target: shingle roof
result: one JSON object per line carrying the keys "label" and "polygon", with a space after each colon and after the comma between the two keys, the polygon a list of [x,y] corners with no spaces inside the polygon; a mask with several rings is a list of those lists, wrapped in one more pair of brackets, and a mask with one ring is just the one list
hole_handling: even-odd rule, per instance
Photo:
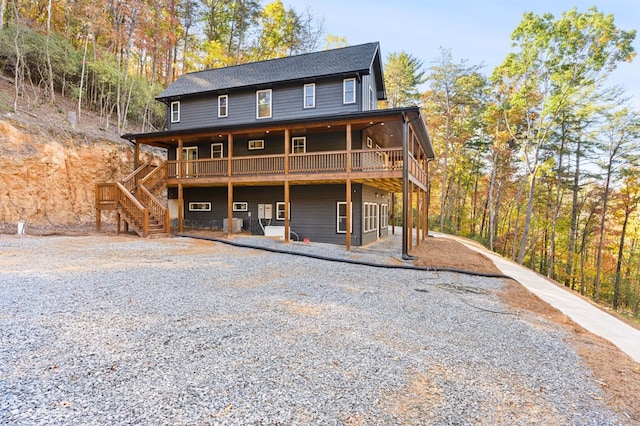
{"label": "shingle roof", "polygon": [[364,44],[276,59],[196,72],[182,75],[155,99],[161,100],[199,93],[208,92],[273,83],[358,72],[368,74],[376,59],[379,66],[379,42]]}

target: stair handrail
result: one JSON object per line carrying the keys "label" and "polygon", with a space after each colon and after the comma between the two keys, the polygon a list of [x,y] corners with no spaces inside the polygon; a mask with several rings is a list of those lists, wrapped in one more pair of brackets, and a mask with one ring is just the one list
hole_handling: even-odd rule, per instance
{"label": "stair handrail", "polygon": [[167,175],[167,161],[164,161],[152,170],[145,176],[138,181],[139,185],[144,185],[150,191],[160,182],[166,179]]}
{"label": "stair handrail", "polygon": [[151,216],[155,217],[157,219],[161,219],[163,224],[163,232],[169,232],[170,226],[169,209],[162,204],[143,184],[140,184],[138,190],[139,188],[139,195],[141,204],[147,207]]}
{"label": "stair handrail", "polygon": [[146,176],[150,172],[152,167],[149,162],[145,162],[131,173],[124,178],[121,182],[129,192],[134,193],[136,190],[141,176]]}
{"label": "stair handrail", "polygon": [[118,209],[122,206],[121,210],[125,215],[129,217],[129,224],[133,225],[134,229],[139,235],[140,227],[142,228],[142,236],[147,238],[149,229],[149,209],[144,206],[122,183],[117,182],[116,185],[118,189],[117,205]]}

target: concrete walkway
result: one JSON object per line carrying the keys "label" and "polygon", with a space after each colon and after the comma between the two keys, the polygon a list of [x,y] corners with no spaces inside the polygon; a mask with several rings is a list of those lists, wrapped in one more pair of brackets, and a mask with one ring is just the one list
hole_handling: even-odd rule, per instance
{"label": "concrete walkway", "polygon": [[630,356],[635,362],[640,362],[640,330],[634,328],[589,303],[577,295],[566,290],[542,276],[528,269],[510,261],[478,245],[471,244],[464,240],[453,236],[432,232],[433,235],[454,239],[471,249],[489,257],[503,273],[515,279],[537,296],[559,310],[585,329],[608,340]]}

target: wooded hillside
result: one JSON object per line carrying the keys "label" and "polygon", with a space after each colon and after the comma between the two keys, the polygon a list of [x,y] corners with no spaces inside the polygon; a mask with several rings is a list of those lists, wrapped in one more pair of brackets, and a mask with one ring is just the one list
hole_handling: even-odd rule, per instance
{"label": "wooded hillside", "polygon": [[[381,107],[422,106],[437,158],[431,165],[430,228],[476,239],[496,251],[550,277],[583,294],[636,318],[640,315],[640,189],[638,185],[640,114],[621,88],[611,86],[607,80],[621,62],[633,60],[636,30],[616,28],[614,17],[593,8],[586,11],[570,10],[558,16],[524,13],[521,24],[511,33],[512,48],[494,71],[454,58],[453,52],[443,48],[438,58],[417,58],[406,52],[390,52],[384,65],[387,99]],[[90,110],[98,114],[100,128],[122,132],[162,130],[167,112],[153,99],[167,84],[185,72],[301,53],[347,44],[343,38],[324,34],[321,18],[287,7],[279,0],[268,3],[252,0],[30,0],[0,0],[0,71],[11,84],[12,93],[0,97],[2,112],[25,109],[45,102],[55,106],[58,97],[72,100],[78,120]]]}

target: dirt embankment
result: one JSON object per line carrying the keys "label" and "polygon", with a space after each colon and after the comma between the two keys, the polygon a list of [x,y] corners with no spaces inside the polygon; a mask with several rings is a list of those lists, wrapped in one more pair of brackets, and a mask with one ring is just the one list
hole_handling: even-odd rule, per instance
{"label": "dirt embankment", "polygon": [[[57,129],[46,125],[47,120],[60,120],[60,113],[55,118],[45,112],[38,119],[42,125],[21,120],[8,114],[0,117],[0,231],[15,232],[18,221],[24,220],[31,229],[49,230],[89,226],[95,222],[94,197],[94,183],[120,180],[132,171],[134,151],[130,142],[107,137],[98,137],[66,130],[62,127]],[[152,159],[150,153],[142,152],[143,161]]]}

